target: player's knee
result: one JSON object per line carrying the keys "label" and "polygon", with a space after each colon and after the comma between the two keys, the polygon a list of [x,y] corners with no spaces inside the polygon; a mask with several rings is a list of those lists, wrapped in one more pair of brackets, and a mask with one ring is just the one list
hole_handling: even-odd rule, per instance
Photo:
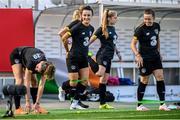
{"label": "player's knee", "polygon": [[164,80],[164,76],[159,74],[160,75],[156,75],[156,79],[157,81],[161,81]]}
{"label": "player's knee", "polygon": [[103,78],[105,79],[101,79],[100,82],[100,83],[105,84],[107,83],[107,79]]}
{"label": "player's knee", "polygon": [[81,85],[88,86],[88,80],[85,80],[79,83],[83,84]]}
{"label": "player's knee", "polygon": [[18,85],[23,85],[23,79],[19,78],[18,78],[16,79],[15,80],[15,84]]}
{"label": "player's knee", "polygon": [[159,81],[164,81],[164,78],[162,77],[160,77],[155,80]]}
{"label": "player's knee", "polygon": [[141,79],[140,81],[144,84],[148,84],[148,79]]}

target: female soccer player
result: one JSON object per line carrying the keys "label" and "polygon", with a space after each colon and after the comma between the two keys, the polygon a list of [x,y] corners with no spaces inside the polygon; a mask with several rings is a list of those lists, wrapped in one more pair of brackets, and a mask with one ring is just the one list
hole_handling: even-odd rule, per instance
{"label": "female soccer player", "polygon": [[[41,108],[40,105],[40,100],[43,93],[45,83],[47,79],[49,80],[53,79],[54,75],[55,69],[54,65],[50,62],[48,62],[46,58],[44,53],[40,50],[36,48],[30,47],[17,47],[19,48],[15,48],[10,55],[10,59],[12,67],[12,69],[15,79],[15,83],[16,85],[20,85],[24,84],[26,86],[27,92],[26,96],[25,97],[26,103],[26,107],[29,111],[31,109],[30,96],[30,84],[34,87],[32,91],[31,89],[32,96],[34,103],[33,109],[35,113],[47,113],[47,111]],[[14,96],[16,111],[15,109],[15,114],[27,114],[27,112],[23,111],[23,110],[20,105],[20,101],[21,97],[19,96]],[[38,90],[36,87],[37,84],[33,76],[34,74],[38,74],[37,73],[41,74],[41,79],[38,86]]]}
{"label": "female soccer player", "polygon": [[[80,22],[81,22],[81,15],[83,7],[82,5],[78,8],[80,9],[78,9],[73,12],[72,21],[70,24],[60,30],[58,34],[59,34],[59,35],[62,40],[62,36],[67,32],[69,32],[70,29],[75,25]],[[66,49],[70,49],[72,42],[72,38],[69,38],[67,42],[66,40],[67,43],[66,44],[64,40],[63,43],[64,46],[66,51],[70,51]]]}
{"label": "female soccer player", "polygon": [[[137,92],[138,104],[136,109],[139,111],[144,111],[149,110],[149,109],[142,105],[142,100],[144,95],[145,89],[148,83],[149,76],[152,74],[154,75],[157,81],[157,92],[159,96],[159,98],[161,102],[159,108],[159,110],[169,111],[171,109],[168,109],[168,108],[164,102],[165,100],[165,87],[164,80],[162,63],[160,53],[160,42],[159,38],[160,26],[158,23],[154,22],[155,18],[155,12],[151,9],[146,9],[144,12],[144,21],[141,25],[136,28],[131,44],[131,48],[133,52],[135,55],[135,59],[137,63],[137,65],[139,69],[140,79],[140,83],[139,83]],[[136,48],[136,44],[139,43],[139,49]]]}
{"label": "female soccer player", "polygon": [[[78,101],[79,99],[80,91],[85,90],[88,82],[89,71],[88,66],[88,62],[87,58],[88,52],[88,46],[89,40],[94,30],[94,27],[91,26],[90,23],[93,12],[92,8],[90,6],[86,6],[84,7],[83,7],[81,15],[81,22],[78,23],[72,27],[69,31],[70,32],[65,33],[62,38],[65,43],[69,37],[72,37],[72,46],[70,50],[69,51],[66,47],[67,53],[67,58],[66,63],[67,61],[67,66],[69,74],[70,86],[74,87],[75,93],[74,99],[71,104],[70,109],[84,109],[84,107],[80,106]],[[82,84],[77,84],[80,82]]]}
{"label": "female soccer player", "polygon": [[109,78],[111,66],[111,61],[113,58],[115,50],[118,55],[119,58],[120,56],[120,55],[115,45],[115,44],[117,41],[117,37],[118,37],[116,33],[115,28],[114,26],[117,21],[117,12],[112,10],[105,10],[103,16],[102,22],[102,26],[98,28],[91,38],[90,41],[89,45],[98,38],[100,40],[101,44],[101,46],[98,51],[96,55],[96,60],[98,64],[98,66],[93,65],[92,60],[91,58],[90,66],[94,68],[91,69],[95,72],[96,75],[100,77],[99,90],[100,88],[100,104],[99,108],[102,109],[109,109],[114,108],[106,103],[105,98],[106,86],[108,78]]}

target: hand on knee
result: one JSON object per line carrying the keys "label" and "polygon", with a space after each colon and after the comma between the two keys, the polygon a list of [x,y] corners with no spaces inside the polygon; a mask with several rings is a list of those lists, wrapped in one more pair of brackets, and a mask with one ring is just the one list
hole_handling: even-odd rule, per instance
{"label": "hand on knee", "polygon": [[102,77],[105,73],[106,69],[104,66],[100,65],[99,64],[99,69],[96,73],[96,74],[98,77]]}

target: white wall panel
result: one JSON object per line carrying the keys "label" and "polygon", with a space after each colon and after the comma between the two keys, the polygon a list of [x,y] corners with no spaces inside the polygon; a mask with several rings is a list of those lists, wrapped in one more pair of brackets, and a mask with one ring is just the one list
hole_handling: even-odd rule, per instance
{"label": "white wall panel", "polygon": [[[65,57],[65,51],[63,46],[57,33],[61,27],[67,25],[71,20],[71,16],[67,16],[67,18],[65,19],[63,24],[61,23],[64,18],[63,14],[62,16],[58,15],[57,16],[53,15],[42,15],[39,20],[36,26],[36,40],[35,45],[44,51],[49,58],[56,58],[61,57],[59,56]],[[161,23],[161,31],[160,35],[161,47],[161,51],[163,58],[163,60],[168,61],[178,61],[179,59],[179,30],[180,26],[179,24],[180,20],[178,19],[164,19]],[[120,17],[115,27],[118,35],[118,40],[119,42],[117,44],[118,48],[121,52],[122,58],[125,61],[133,61],[134,57],[130,48],[130,44],[135,26],[139,26],[137,25],[142,21],[137,18]],[[98,40],[96,40],[90,47],[90,51],[92,51],[95,55],[100,45]],[[95,28],[96,29],[99,25],[99,20],[97,16],[93,17],[92,24]],[[117,60],[117,56],[115,56],[113,60]]]}

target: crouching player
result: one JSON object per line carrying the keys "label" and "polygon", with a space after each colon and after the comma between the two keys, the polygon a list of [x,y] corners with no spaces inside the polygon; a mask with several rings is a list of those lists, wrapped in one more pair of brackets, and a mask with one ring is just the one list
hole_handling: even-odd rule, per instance
{"label": "crouching player", "polygon": [[[46,58],[44,53],[40,50],[36,48],[30,47],[17,47],[19,48],[15,48],[10,55],[10,59],[13,73],[15,78],[15,84],[18,85],[23,85],[23,83],[26,87],[27,94],[25,96],[26,107],[26,111],[23,110],[20,104],[20,102],[21,96],[14,96],[15,106],[15,114],[26,114],[32,109],[34,113],[47,113],[49,112],[41,107],[40,106],[40,100],[43,93],[44,87],[46,80],[52,80],[54,76],[55,70],[55,66],[50,62],[48,62]],[[34,75],[37,74],[37,73],[41,75],[41,79],[39,82],[39,86]],[[31,94],[33,101],[33,107],[31,107],[30,98],[30,94]],[[30,88],[30,83],[32,86],[32,88]]]}

